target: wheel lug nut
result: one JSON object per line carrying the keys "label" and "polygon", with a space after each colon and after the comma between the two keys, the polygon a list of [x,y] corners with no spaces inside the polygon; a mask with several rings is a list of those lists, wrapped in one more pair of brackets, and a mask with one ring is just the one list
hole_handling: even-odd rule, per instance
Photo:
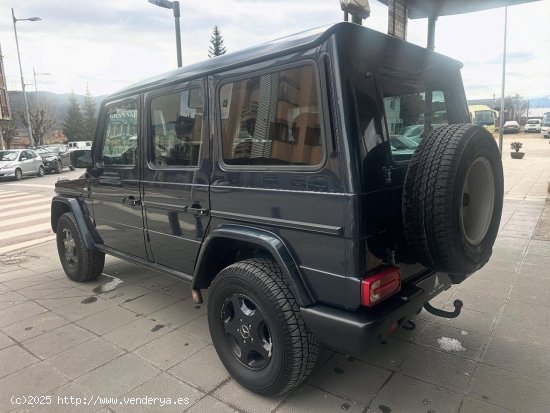
{"label": "wheel lug nut", "polygon": [[250,329],[252,327],[250,323],[248,326]]}
{"label": "wheel lug nut", "polygon": [[243,321],[241,317],[240,322],[242,322]]}

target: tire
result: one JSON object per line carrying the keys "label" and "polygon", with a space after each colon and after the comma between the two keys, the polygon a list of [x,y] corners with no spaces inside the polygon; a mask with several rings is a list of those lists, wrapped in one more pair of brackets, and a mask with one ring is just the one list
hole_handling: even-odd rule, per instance
{"label": "tire", "polygon": [[56,174],[58,174],[62,172],[62,165],[60,161],[56,161],[55,164],[54,170]]}
{"label": "tire", "polygon": [[105,257],[104,253],[86,248],[82,235],[79,230],[75,220],[71,213],[64,213],[59,219],[56,233],[58,253],[64,270],[69,279],[79,282],[84,282],[97,279],[102,272],[104,265]]}
{"label": "tire", "polygon": [[70,172],[71,171],[75,171],[75,167],[71,165],[69,165]]}
{"label": "tire", "polygon": [[208,303],[208,317],[210,333],[218,355],[225,367],[237,382],[248,389],[262,395],[278,395],[286,392],[298,385],[308,376],[315,365],[318,351],[317,339],[308,330],[301,316],[299,307],[281,274],[280,268],[270,259],[257,258],[241,261],[227,267],[218,274],[211,285]]}
{"label": "tire", "polygon": [[14,179],[15,181],[19,181],[22,180],[23,175],[22,174],[22,170],[18,168],[15,171],[14,175]]}
{"label": "tire", "polygon": [[44,166],[40,165],[38,171],[37,176],[40,177],[44,176],[45,172]]}
{"label": "tire", "polygon": [[479,269],[489,260],[499,227],[503,201],[503,173],[499,150],[492,135],[483,127],[467,124],[455,124],[436,129],[422,140],[411,160],[405,178],[402,208],[404,235],[408,245],[418,261],[427,267],[443,272],[459,275],[469,274]]}

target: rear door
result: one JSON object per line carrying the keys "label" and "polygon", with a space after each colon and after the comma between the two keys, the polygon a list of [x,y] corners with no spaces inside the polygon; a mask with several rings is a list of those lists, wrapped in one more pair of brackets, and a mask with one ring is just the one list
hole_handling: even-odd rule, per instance
{"label": "rear door", "polygon": [[188,274],[192,273],[197,255],[209,220],[209,171],[210,165],[207,161],[209,152],[208,125],[204,102],[205,86],[203,81],[199,80],[154,91],[146,95],[145,102],[146,158],[142,183],[143,187],[147,234],[153,259],[157,263]]}
{"label": "rear door", "polygon": [[21,152],[19,156],[20,166],[22,173],[26,175],[31,173],[33,172],[32,167],[33,169],[33,161],[29,151],[26,151],[26,150]]}
{"label": "rear door", "polygon": [[90,172],[91,177],[89,191],[93,206],[93,214],[97,230],[103,241],[105,246],[122,253],[139,258],[148,259],[147,251],[145,246],[142,197],[139,184],[141,163],[141,150],[140,145],[142,138],[138,120],[140,112],[140,104],[139,95],[108,103],[102,113],[100,120],[99,144],[94,149],[94,155],[97,162]]}

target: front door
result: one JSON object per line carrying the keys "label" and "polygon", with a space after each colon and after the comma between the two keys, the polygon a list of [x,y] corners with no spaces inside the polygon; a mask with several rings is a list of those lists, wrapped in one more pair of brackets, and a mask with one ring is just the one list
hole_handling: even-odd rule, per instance
{"label": "front door", "polygon": [[203,81],[195,81],[148,93],[145,99],[146,127],[147,133],[146,160],[142,182],[148,237],[153,258],[156,263],[192,275],[195,261],[208,223],[209,198],[208,125],[203,104],[204,86]]}
{"label": "front door", "polygon": [[100,119],[100,144],[94,147],[94,155],[97,162],[90,172],[91,176],[89,192],[93,207],[93,215],[97,230],[102,239],[105,246],[129,255],[144,259],[148,259],[147,251],[145,246],[142,197],[140,189],[141,145],[141,131],[138,123],[140,104],[138,97],[133,97],[107,104]]}

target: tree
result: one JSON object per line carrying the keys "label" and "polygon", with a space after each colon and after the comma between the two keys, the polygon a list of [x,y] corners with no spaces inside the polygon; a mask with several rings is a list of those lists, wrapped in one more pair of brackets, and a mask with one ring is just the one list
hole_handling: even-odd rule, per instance
{"label": "tree", "polygon": [[210,40],[210,45],[208,55],[209,58],[222,55],[226,53],[226,48],[224,47],[224,43],[223,38],[219,29],[217,25],[213,28],[213,33]]}
{"label": "tree", "polygon": [[[35,145],[44,145],[44,138],[47,134],[56,124],[55,110],[52,105],[46,103],[42,103],[29,109],[29,114],[33,138]],[[25,127],[28,128],[28,124],[26,114],[22,111],[18,111],[18,116]]]}
{"label": "tree", "polygon": [[69,100],[69,105],[66,117],[64,121],[63,127],[63,131],[69,142],[70,141],[79,141],[84,140],[84,118],[82,114],[80,106],[73,92],[72,91]]}
{"label": "tree", "polygon": [[507,120],[515,120],[519,122],[521,117],[527,112],[528,104],[528,100],[524,98],[518,94],[514,95],[505,97],[504,106],[506,115],[504,119]]}
{"label": "tree", "polygon": [[96,105],[94,100],[87,86],[86,93],[82,107],[83,121],[83,128],[82,132],[83,140],[89,141],[93,141],[96,124]]}
{"label": "tree", "polygon": [[4,141],[4,145],[6,149],[10,149],[11,144],[16,135],[16,128],[13,121],[0,121],[0,125],[2,136]]}

